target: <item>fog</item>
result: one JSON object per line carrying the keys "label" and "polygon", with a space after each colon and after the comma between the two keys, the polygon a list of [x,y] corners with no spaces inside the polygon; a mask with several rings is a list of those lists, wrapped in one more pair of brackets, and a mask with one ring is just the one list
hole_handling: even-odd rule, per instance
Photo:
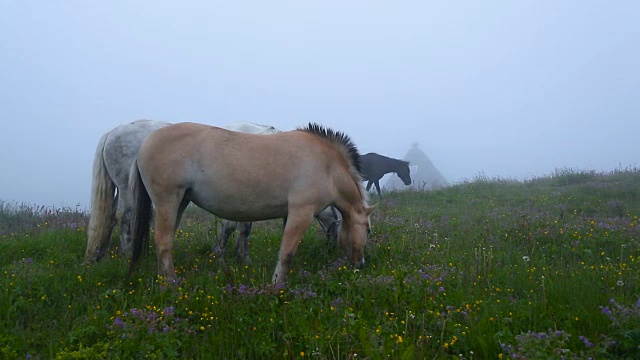
{"label": "fog", "polygon": [[401,159],[415,141],[449,182],[454,183],[479,176],[525,179],[566,168],[603,171],[638,165],[640,124],[640,1],[398,1],[102,1],[4,1],[0,5],[0,200],[52,206],[89,206],[92,160],[99,137],[119,124],[142,118],[173,122],[192,121],[218,125],[247,120],[289,131],[314,121],[349,134],[362,153],[373,152]]}

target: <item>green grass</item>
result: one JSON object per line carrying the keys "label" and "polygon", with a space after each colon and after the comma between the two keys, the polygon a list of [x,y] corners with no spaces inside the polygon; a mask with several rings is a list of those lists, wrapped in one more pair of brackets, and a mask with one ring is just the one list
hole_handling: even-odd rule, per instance
{"label": "green grass", "polygon": [[255,223],[250,246],[251,264],[243,264],[229,251],[223,260],[209,254],[220,223],[199,211],[190,210],[185,216],[175,244],[175,262],[181,285],[167,287],[156,275],[156,256],[146,257],[131,278],[127,278],[128,262],[113,249],[109,257],[94,266],[81,266],[84,253],[86,215],[71,209],[50,209],[2,204],[0,213],[0,359],[183,358],[246,358],[387,359],[462,358],[466,359],[527,358],[637,358],[640,354],[640,259],[640,171],[634,168],[605,173],[565,169],[548,176],[526,181],[480,178],[435,191],[386,193],[373,215],[373,231],[366,249],[366,266],[357,272],[348,265],[339,250],[315,227],[306,234],[292,265],[292,270],[286,288],[270,284],[281,236],[281,221]]}

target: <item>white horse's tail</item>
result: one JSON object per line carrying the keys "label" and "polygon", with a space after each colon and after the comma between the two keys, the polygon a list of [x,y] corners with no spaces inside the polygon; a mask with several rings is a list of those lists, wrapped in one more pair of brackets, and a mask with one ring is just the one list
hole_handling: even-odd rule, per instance
{"label": "white horse's tail", "polygon": [[87,232],[88,237],[84,263],[88,264],[96,262],[104,256],[108,249],[111,233],[115,224],[115,212],[116,208],[115,197],[116,186],[108,174],[103,157],[103,152],[108,133],[101,137],[96,150],[94,158],[92,176],[91,205],[90,217]]}
{"label": "white horse's tail", "polygon": [[136,159],[132,165],[130,173],[129,184],[129,188],[133,202],[131,217],[131,235],[133,251],[132,260],[130,266],[129,275],[136,266],[141,256],[146,254],[148,251],[151,217],[152,219],[152,205],[151,200],[142,180],[137,163]]}

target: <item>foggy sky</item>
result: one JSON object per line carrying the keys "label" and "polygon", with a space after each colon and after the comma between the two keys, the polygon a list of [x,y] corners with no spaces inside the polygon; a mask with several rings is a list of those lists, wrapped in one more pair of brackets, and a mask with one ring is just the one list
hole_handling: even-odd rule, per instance
{"label": "foggy sky", "polygon": [[319,1],[53,1],[1,0],[0,9],[0,200],[52,205],[89,207],[92,160],[99,137],[119,124],[143,118],[174,122],[193,121],[219,125],[248,120],[288,131],[313,121],[349,134],[362,153],[374,152],[401,159],[416,141],[448,181],[453,183],[478,176],[522,179],[549,174],[558,168],[606,170],[638,165],[640,124],[640,2],[636,1]]}

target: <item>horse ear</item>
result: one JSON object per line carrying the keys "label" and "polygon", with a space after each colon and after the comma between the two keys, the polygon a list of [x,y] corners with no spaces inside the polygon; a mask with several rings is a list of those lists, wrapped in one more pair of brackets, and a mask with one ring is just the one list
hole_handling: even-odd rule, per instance
{"label": "horse ear", "polygon": [[365,211],[367,216],[370,216],[371,214],[378,205],[380,203],[377,203],[371,206],[367,206],[365,207]]}

